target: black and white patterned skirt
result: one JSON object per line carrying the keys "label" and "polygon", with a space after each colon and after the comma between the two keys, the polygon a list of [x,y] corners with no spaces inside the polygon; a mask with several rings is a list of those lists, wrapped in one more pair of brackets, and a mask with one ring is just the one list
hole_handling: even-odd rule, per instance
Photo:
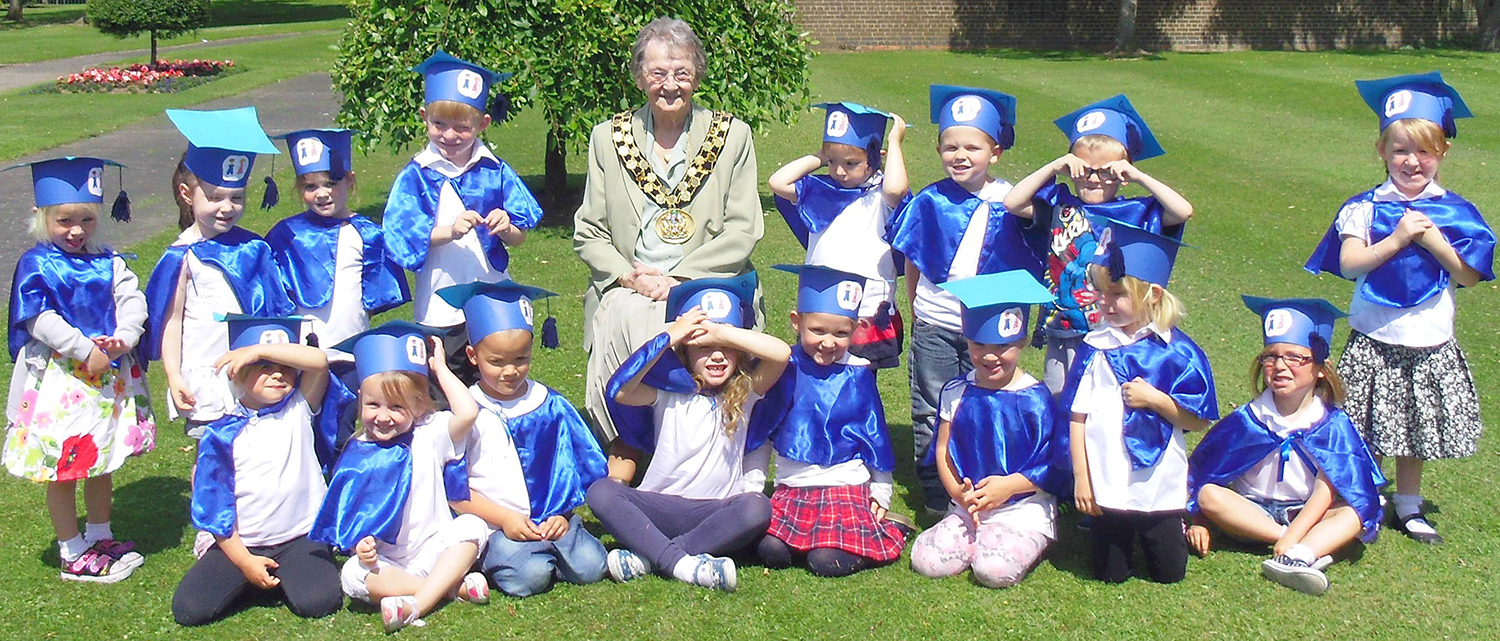
{"label": "black and white patterned skirt", "polygon": [[1464,356],[1455,339],[1433,347],[1416,348],[1385,343],[1354,331],[1336,367],[1346,387],[1345,410],[1362,433],[1374,454],[1382,456],[1413,457],[1425,460],[1468,457],[1475,453],[1482,428],[1477,392]]}

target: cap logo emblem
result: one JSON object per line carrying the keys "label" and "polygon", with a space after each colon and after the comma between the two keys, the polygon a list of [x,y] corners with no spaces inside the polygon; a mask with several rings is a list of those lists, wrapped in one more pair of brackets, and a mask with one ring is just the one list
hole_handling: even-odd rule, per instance
{"label": "cap logo emblem", "polygon": [[290,339],[288,333],[283,329],[269,329],[261,332],[259,339],[259,344],[283,344],[290,343]]}
{"label": "cap logo emblem", "polygon": [[999,317],[998,333],[1001,337],[1008,338],[1018,335],[1024,331],[1025,322],[1024,317],[1020,308],[1011,308],[1002,312]]}
{"label": "cap logo emblem", "polygon": [[730,313],[732,305],[729,295],[721,291],[711,291],[703,294],[700,299],[699,305],[702,310],[710,319],[719,320],[726,318]]}
{"label": "cap logo emblem", "polygon": [[1075,126],[1076,132],[1082,134],[1096,129],[1105,123],[1107,119],[1107,114],[1102,111],[1093,111],[1084,115],[1077,120]]}
{"label": "cap logo emblem", "polygon": [[830,111],[828,115],[826,129],[826,135],[833,137],[841,137],[847,134],[849,129],[849,120],[847,114],[841,111]]}
{"label": "cap logo emblem", "polygon": [[456,89],[458,93],[469,99],[476,99],[484,92],[484,85],[482,76],[474,71],[468,70],[461,70],[456,77]]}
{"label": "cap logo emblem", "polygon": [[529,300],[524,298],[518,299],[518,305],[523,321],[528,325],[533,325],[534,312],[533,307]]}
{"label": "cap logo emblem", "polygon": [[836,295],[837,305],[842,309],[852,311],[858,308],[862,298],[862,284],[854,281],[843,281],[838,284]]}
{"label": "cap logo emblem", "polygon": [[102,168],[90,168],[87,179],[86,188],[89,193],[95,196],[102,196]]}
{"label": "cap logo emblem", "polygon": [[242,155],[233,155],[225,158],[222,164],[222,180],[226,182],[238,182],[244,180],[248,172],[250,165],[250,160],[248,156]]}
{"label": "cap logo emblem", "polygon": [[424,365],[427,359],[427,351],[426,344],[422,337],[417,335],[411,335],[406,337],[405,351],[407,360],[411,363],[417,365]]}
{"label": "cap logo emblem", "polygon": [[1386,98],[1384,109],[1384,115],[1388,118],[1398,114],[1404,113],[1410,108],[1412,99],[1412,93],[1408,90],[1403,89],[1392,93]]}
{"label": "cap logo emblem", "polygon": [[951,108],[952,119],[957,122],[969,122],[975,119],[979,115],[983,108],[982,100],[976,96],[966,95],[958,98],[953,101]]}
{"label": "cap logo emblem", "polygon": [[1097,242],[1095,256],[1103,256],[1107,254],[1109,250],[1109,246],[1113,243],[1113,229],[1107,226],[1101,233]]}
{"label": "cap logo emblem", "polygon": [[1294,323],[1294,319],[1289,311],[1285,309],[1276,309],[1267,313],[1264,324],[1264,333],[1267,338],[1283,336],[1291,330]]}
{"label": "cap logo emblem", "polygon": [[297,159],[297,164],[301,166],[306,166],[319,162],[323,157],[325,146],[318,138],[309,137],[297,141],[295,148]]}

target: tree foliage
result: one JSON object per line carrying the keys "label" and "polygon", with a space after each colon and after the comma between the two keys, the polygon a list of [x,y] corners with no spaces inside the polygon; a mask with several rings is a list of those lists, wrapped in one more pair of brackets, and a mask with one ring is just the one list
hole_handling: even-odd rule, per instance
{"label": "tree foliage", "polygon": [[[629,72],[630,49],[641,27],[665,14],[687,20],[704,42],[709,67],[694,100],[705,105],[730,111],[753,126],[771,121],[788,121],[807,104],[810,54],[806,37],[796,26],[790,0],[708,0],[669,2],[642,0],[486,0],[421,2],[413,0],[362,0],[354,6],[355,17],[341,39],[341,53],[333,72],[334,84],[345,96],[339,122],[363,132],[363,144],[385,144],[394,148],[421,140],[425,133],[417,113],[423,96],[421,77],[407,71],[438,49],[493,69],[517,74],[498,88],[512,99],[512,110],[539,108],[548,127],[547,191],[566,184],[563,153],[585,148],[591,128],[616,112],[638,106],[644,99]],[[557,194],[549,193],[548,201],[556,203]]]}
{"label": "tree foliage", "polygon": [[206,26],[209,18],[209,0],[90,0],[86,6],[87,21],[101,32],[121,38],[132,37],[142,33],[149,33],[151,40],[151,60],[157,60],[157,38],[168,38]]}

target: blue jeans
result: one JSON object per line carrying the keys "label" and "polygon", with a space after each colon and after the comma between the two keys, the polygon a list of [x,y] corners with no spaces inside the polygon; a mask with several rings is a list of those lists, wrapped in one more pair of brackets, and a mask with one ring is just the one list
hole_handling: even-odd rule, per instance
{"label": "blue jeans", "polygon": [[972,370],[966,341],[961,333],[948,330],[918,318],[914,323],[911,336],[910,371],[910,392],[914,453],[917,477],[923,489],[924,503],[930,510],[947,511],[950,499],[938,476],[936,465],[924,465],[937,427],[939,397],[944,386],[951,380]]}
{"label": "blue jeans", "polygon": [[1287,526],[1291,523],[1305,506],[1305,501],[1298,501],[1294,500],[1288,501],[1267,499],[1246,495],[1244,497],[1258,506],[1274,521],[1279,525]]}
{"label": "blue jeans", "polygon": [[514,541],[498,530],[489,537],[486,551],[481,561],[481,568],[501,592],[514,597],[524,597],[549,591],[556,579],[576,584],[586,584],[599,581],[604,577],[606,552],[601,542],[583,528],[580,517],[575,515],[570,518],[568,531],[557,541]]}

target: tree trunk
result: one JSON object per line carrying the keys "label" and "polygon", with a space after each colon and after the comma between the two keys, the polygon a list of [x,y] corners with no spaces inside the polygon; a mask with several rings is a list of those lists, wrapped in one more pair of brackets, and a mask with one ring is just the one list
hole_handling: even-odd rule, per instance
{"label": "tree trunk", "polygon": [[157,62],[158,49],[157,44],[157,34],[155,30],[151,30],[150,33],[150,56],[148,64],[153,65]]}
{"label": "tree trunk", "polygon": [[7,19],[16,22],[21,22],[23,19],[23,8],[24,0],[9,0]]}
{"label": "tree trunk", "polygon": [[1500,0],[1489,0],[1482,5],[1479,20],[1479,27],[1481,39],[1481,48],[1488,51],[1495,51],[1500,50]]}
{"label": "tree trunk", "polygon": [[1138,0],[1121,0],[1115,49],[1116,52],[1129,54],[1137,52],[1135,32]]}
{"label": "tree trunk", "polygon": [[568,195],[565,140],[557,129],[549,129],[546,141],[544,184],[544,211],[551,216],[566,216],[572,212],[563,211],[569,203]]}

